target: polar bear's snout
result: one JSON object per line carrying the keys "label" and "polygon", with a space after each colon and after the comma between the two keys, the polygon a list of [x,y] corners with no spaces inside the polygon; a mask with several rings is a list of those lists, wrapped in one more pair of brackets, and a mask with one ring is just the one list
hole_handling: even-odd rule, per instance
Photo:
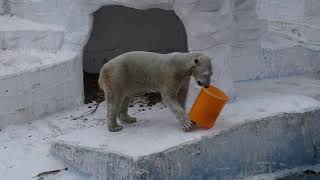
{"label": "polar bear's snout", "polygon": [[203,55],[196,59],[194,59],[194,63],[193,76],[198,85],[203,87],[208,88],[210,85],[212,73],[212,66],[210,58],[204,55]]}
{"label": "polar bear's snout", "polygon": [[207,83],[200,82],[202,81],[197,81],[197,84],[200,86],[202,86],[206,88],[209,88],[210,85],[210,81],[206,82]]}

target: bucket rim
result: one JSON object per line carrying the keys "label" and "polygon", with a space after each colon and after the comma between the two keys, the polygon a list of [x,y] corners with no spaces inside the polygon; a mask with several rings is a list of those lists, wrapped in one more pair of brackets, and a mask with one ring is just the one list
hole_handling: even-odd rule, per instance
{"label": "bucket rim", "polygon": [[223,91],[218,88],[214,86],[210,85],[210,87],[214,88],[215,90],[220,91],[218,92],[222,94],[226,97],[221,97],[216,95],[212,93],[206,88],[202,87],[202,91],[203,90],[211,96],[215,97],[216,98],[221,100],[228,101],[229,99],[229,98]]}

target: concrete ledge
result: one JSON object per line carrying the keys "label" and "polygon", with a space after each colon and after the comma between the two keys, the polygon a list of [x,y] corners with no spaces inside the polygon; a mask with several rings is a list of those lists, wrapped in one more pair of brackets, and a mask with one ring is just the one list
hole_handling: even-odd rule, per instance
{"label": "concrete ledge", "polygon": [[50,113],[77,105],[81,103],[83,98],[82,77],[82,63],[81,58],[77,53],[71,52],[64,52],[52,53],[33,51],[0,51],[0,127],[6,125],[29,120],[39,117],[47,113]]}
{"label": "concrete ledge", "polygon": [[61,49],[64,41],[64,30],[62,27],[51,25],[41,24],[37,23],[27,20],[15,17],[15,16],[11,17],[7,15],[3,16],[0,16],[0,49],[7,49],[11,50],[22,49],[26,49],[49,50],[53,50],[53,51]]}
{"label": "concrete ledge", "polygon": [[[309,174],[309,175],[305,175],[304,172],[304,171],[309,170],[316,172],[319,172],[320,170],[320,164],[316,164],[316,165],[303,166],[290,169],[287,169],[271,173],[263,174],[256,175],[244,178],[242,179],[245,180],[288,180],[301,180],[299,179],[313,180],[319,179],[320,176],[318,175],[314,176]],[[300,179],[298,176],[298,175],[301,175]],[[303,177],[301,176],[304,175],[306,176]]]}
{"label": "concrete ledge", "polygon": [[316,135],[319,131],[320,103],[314,99],[303,96],[293,95],[280,95],[282,96],[256,97],[252,99],[244,99],[228,105],[213,129],[207,130],[198,130],[188,133],[182,132],[172,114],[162,111],[151,113],[139,118],[142,120],[133,125],[126,125],[123,131],[116,133],[110,133],[103,127],[96,127],[78,131],[58,138],[51,148],[52,152],[65,160],[67,164],[75,167],[85,173],[89,173],[93,179],[216,179],[233,179],[295,167],[315,163],[317,154],[314,144],[320,138]]}

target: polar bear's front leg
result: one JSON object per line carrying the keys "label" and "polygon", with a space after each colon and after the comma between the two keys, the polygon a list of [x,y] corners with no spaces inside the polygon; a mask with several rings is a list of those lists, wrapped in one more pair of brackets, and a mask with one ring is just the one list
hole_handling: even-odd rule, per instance
{"label": "polar bear's front leg", "polygon": [[177,94],[172,91],[164,90],[166,91],[161,92],[161,95],[164,101],[168,106],[172,112],[176,115],[176,117],[179,121],[180,126],[182,127],[184,131],[190,131],[192,128],[194,124],[190,121],[188,116],[186,112],[182,107],[178,101],[178,97]]}
{"label": "polar bear's front leg", "polygon": [[187,98],[189,87],[190,78],[189,78],[184,82],[183,83],[178,93],[178,100],[181,107],[185,110],[186,108],[186,104]]}
{"label": "polar bear's front leg", "polygon": [[119,120],[124,124],[128,124],[136,122],[136,118],[134,117],[129,116],[128,114],[128,110],[129,98],[127,97],[125,97],[122,101],[120,108],[120,110],[118,114]]}

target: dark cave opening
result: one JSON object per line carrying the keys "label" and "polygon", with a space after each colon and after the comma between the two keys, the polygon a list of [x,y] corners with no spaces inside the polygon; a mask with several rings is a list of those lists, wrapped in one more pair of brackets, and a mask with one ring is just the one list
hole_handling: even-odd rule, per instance
{"label": "dark cave opening", "polygon": [[[187,52],[188,51],[186,31],[183,24],[177,15],[173,11],[167,10],[157,9],[139,10],[122,6],[104,6],[95,12],[93,25],[89,39],[84,49],[83,54],[84,85],[85,103],[94,101],[98,102],[104,100],[104,95],[98,86],[97,81],[100,69],[107,61],[123,53],[131,51],[148,51],[160,53],[183,52]],[[156,93],[147,93],[142,97],[144,103],[148,106],[151,106],[162,100],[160,94]]]}

